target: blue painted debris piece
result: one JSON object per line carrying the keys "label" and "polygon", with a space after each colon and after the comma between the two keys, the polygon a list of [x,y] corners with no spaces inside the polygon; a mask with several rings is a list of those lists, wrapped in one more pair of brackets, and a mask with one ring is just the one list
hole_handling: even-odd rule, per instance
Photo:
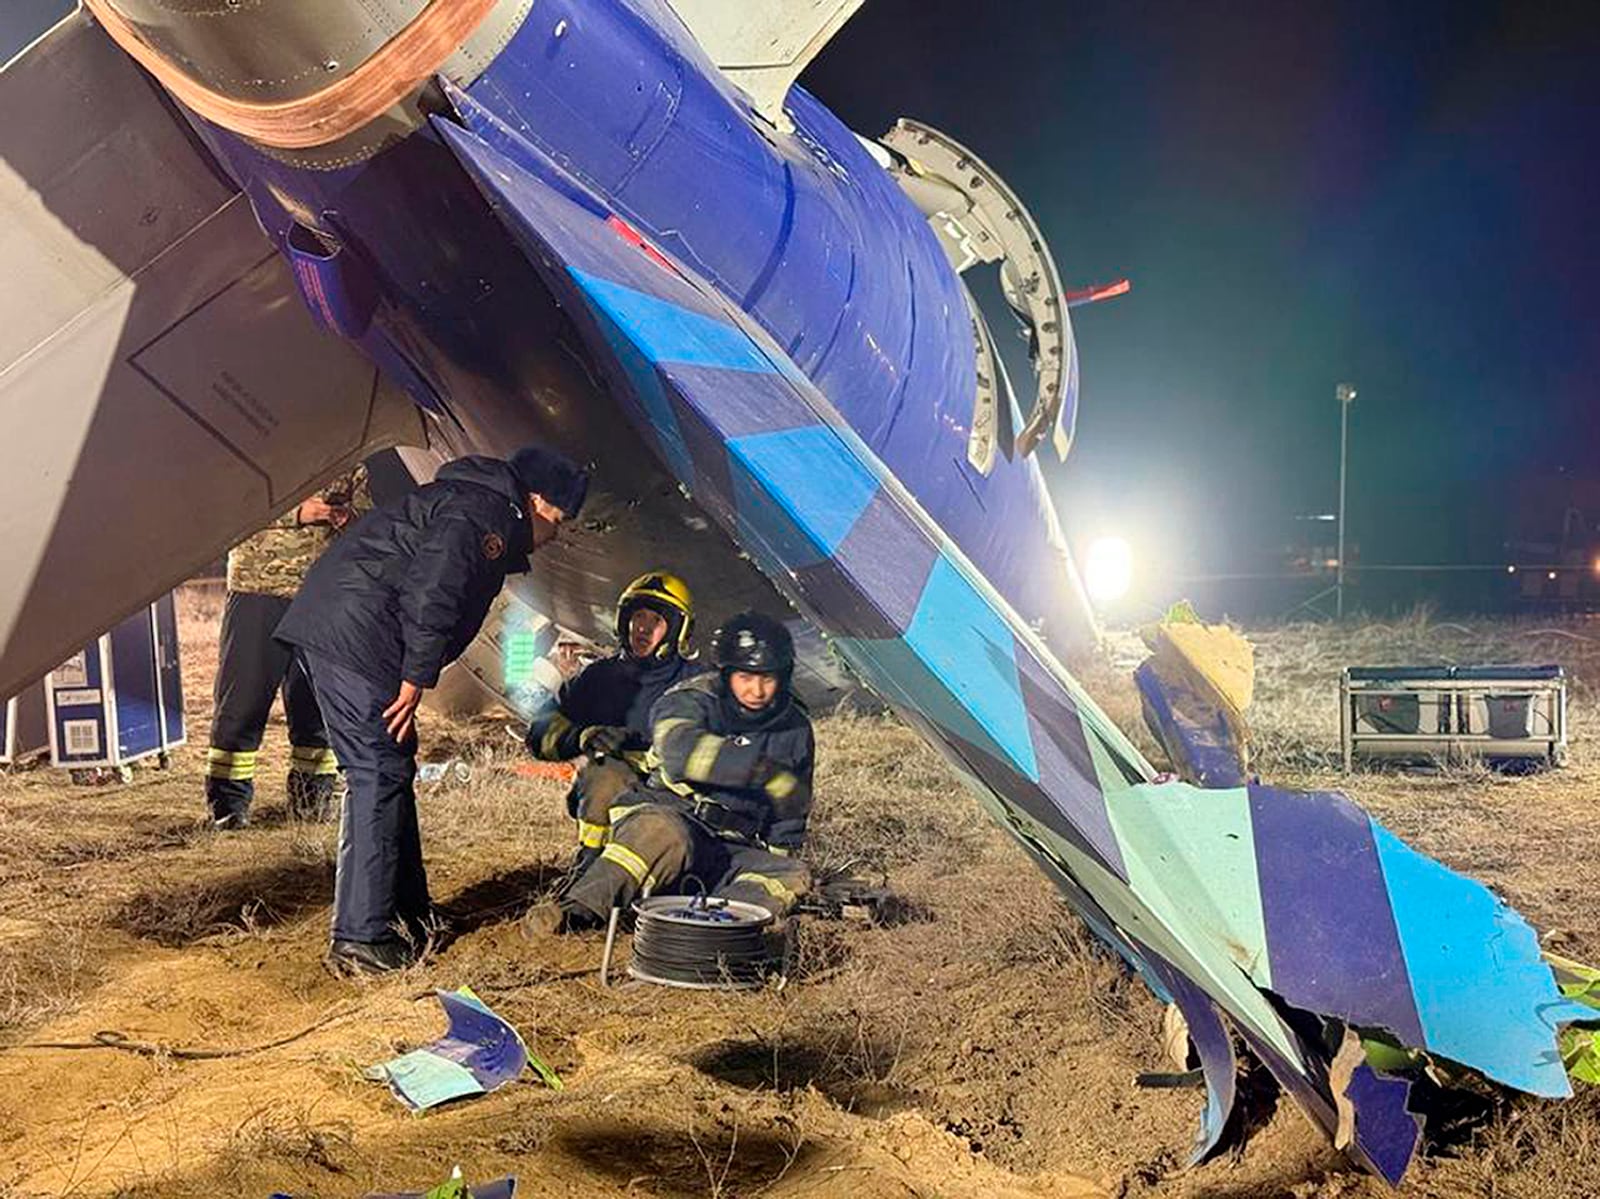
{"label": "blue painted debris piece", "polygon": [[1368,1160],[1389,1183],[1399,1185],[1421,1139],[1421,1120],[1408,1107],[1412,1083],[1407,1079],[1384,1076],[1363,1061],[1353,1072],[1342,1096],[1352,1110],[1354,1139]]}
{"label": "blue painted debris piece", "polygon": [[437,991],[437,997],[449,1021],[445,1037],[387,1062],[371,1067],[366,1074],[375,1081],[386,1081],[399,1099],[414,1111],[422,1111],[457,1098],[488,1093],[518,1077],[530,1061],[527,1049],[516,1030],[482,1003],[467,987],[455,992]]}
{"label": "blue painted debris piece", "polygon": [[1181,776],[1203,787],[1230,787],[1242,785],[1247,781],[1244,749],[1220,707],[1192,686],[1161,671],[1153,658],[1138,666],[1135,675],[1145,721]]}

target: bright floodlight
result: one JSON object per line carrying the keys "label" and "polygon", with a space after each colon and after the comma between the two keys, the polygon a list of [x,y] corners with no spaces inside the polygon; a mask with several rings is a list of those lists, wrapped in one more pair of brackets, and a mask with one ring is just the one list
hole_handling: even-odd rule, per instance
{"label": "bright floodlight", "polygon": [[1102,604],[1114,602],[1127,593],[1132,581],[1132,552],[1127,542],[1117,537],[1104,537],[1096,540],[1089,547],[1084,570],[1085,585],[1091,598]]}

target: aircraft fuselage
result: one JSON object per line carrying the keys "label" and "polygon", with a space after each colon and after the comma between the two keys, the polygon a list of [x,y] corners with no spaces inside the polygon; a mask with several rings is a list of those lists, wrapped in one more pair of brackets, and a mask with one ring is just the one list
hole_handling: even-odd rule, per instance
{"label": "aircraft fuselage", "polygon": [[[622,236],[630,229],[757,320],[1022,615],[1061,645],[1087,635],[1070,567],[1036,461],[1004,458],[985,476],[966,461],[975,390],[972,317],[963,285],[921,215],[853,134],[818,101],[796,88],[787,107],[792,133],[763,122],[665,6],[631,0],[544,0],[469,87],[467,97],[608,204]],[[503,450],[533,436],[597,465],[598,502],[536,590],[538,604],[564,623],[590,628],[618,579],[663,560],[702,573],[701,588],[741,601],[763,590],[721,537],[671,494],[688,476],[685,463],[649,459],[629,434],[544,285],[435,132],[423,123],[397,143],[348,166],[300,166],[205,121],[195,121],[203,140],[248,196],[270,240],[294,262],[308,305],[365,351],[434,418],[433,430],[446,453]]]}

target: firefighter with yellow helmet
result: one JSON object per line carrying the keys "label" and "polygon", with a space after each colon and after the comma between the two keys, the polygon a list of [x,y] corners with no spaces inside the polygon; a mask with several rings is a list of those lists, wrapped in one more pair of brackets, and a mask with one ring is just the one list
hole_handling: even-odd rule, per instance
{"label": "firefighter with yellow helmet", "polygon": [[617,654],[595,661],[563,685],[555,699],[532,718],[526,737],[527,748],[536,758],[553,761],[583,759],[567,798],[568,811],[577,822],[579,847],[574,874],[598,857],[609,836],[611,804],[618,796],[636,786],[646,773],[645,759],[651,744],[649,714],[652,706],[671,686],[700,672],[690,650],[694,627],[694,603],[691,591],[681,577],[655,570],[635,578],[620,594],[616,612]]}

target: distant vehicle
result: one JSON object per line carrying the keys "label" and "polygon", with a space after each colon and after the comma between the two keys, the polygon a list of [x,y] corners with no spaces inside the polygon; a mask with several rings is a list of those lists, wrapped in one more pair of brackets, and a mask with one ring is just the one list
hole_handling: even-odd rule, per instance
{"label": "distant vehicle", "polygon": [[1563,471],[1520,481],[1514,490],[1517,497],[1512,540],[1507,543],[1508,574],[1520,606],[1539,610],[1586,611],[1600,610],[1600,478],[1582,478]]}

